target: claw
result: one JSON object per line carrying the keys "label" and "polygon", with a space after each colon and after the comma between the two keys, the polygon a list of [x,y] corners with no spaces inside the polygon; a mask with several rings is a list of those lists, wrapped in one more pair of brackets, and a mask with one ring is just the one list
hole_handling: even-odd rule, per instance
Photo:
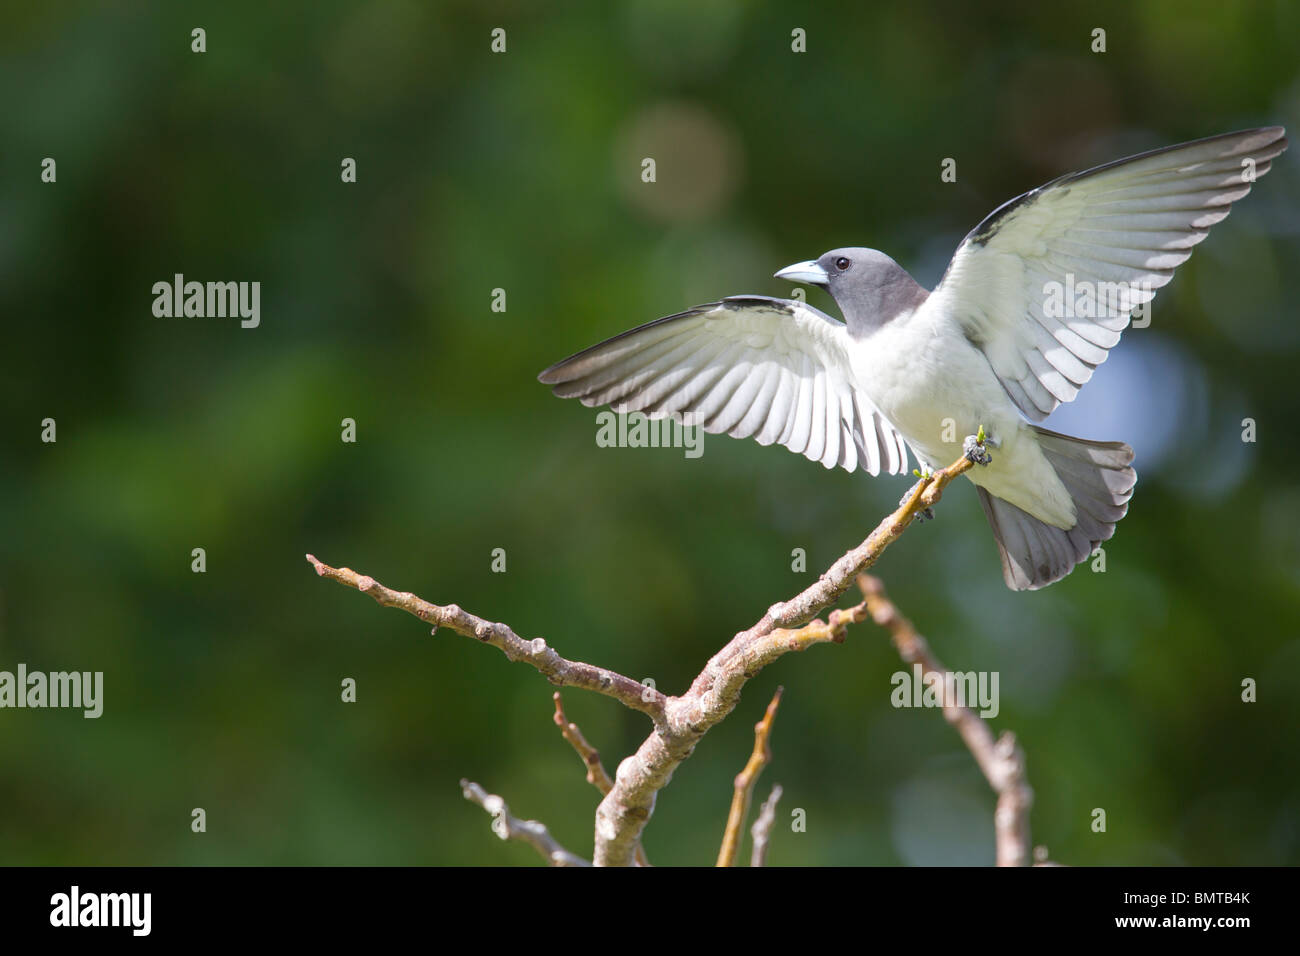
{"label": "claw", "polygon": [[986,435],[981,425],[979,434],[966,436],[963,443],[963,455],[974,464],[986,466],[992,462],[992,456],[986,451],[986,446],[998,447],[999,442]]}

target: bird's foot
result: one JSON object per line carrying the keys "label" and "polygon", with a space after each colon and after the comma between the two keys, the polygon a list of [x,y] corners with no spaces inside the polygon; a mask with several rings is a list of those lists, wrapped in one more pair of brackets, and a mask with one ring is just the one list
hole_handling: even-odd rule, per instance
{"label": "bird's foot", "polygon": [[987,435],[981,424],[977,435],[966,436],[963,443],[963,453],[965,458],[975,464],[986,466],[992,462],[992,457],[987,450],[989,447],[995,448],[1000,446],[1000,442],[991,436]]}
{"label": "bird's foot", "polygon": [[[935,515],[931,506],[916,510],[914,514],[918,523],[933,519]],[[922,480],[926,480],[932,477],[935,472],[928,466],[922,463],[920,470],[914,469],[913,474]],[[906,506],[911,500],[915,489],[911,489],[899,500],[899,507]]]}
{"label": "bird's foot", "polygon": [[986,466],[991,463],[992,457],[985,448],[984,443],[977,440],[975,435],[965,437],[963,444],[963,453],[965,458],[975,464]]}

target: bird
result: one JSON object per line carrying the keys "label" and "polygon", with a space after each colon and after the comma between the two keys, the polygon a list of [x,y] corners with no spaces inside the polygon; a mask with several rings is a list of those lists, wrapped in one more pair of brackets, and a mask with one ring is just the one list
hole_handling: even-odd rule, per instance
{"label": "bird", "polygon": [[843,322],[802,301],[761,295],[731,296],[641,325],[557,362],[538,376],[557,396],[704,428],[704,432],[779,444],[827,467],[897,475],[907,472],[909,451],[927,473],[965,456],[980,466],[967,470],[992,530],[1008,589],[1035,590],[1061,580],[1113,535],[1138,481],[1129,444],[1070,437],[1037,425],[1061,403],[1072,401],[1119,341],[1135,310],[1145,306],[1288,145],[1283,127],[1271,126],[1233,132],[1156,149],[1057,178],[997,207],[962,239],[937,286],[928,291],[891,257],[870,247],[840,247],[775,272],[775,278],[823,288],[839,307]]}

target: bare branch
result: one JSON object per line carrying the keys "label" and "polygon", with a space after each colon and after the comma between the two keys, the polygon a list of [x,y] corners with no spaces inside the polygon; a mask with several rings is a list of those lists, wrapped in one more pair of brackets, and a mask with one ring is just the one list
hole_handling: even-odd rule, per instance
{"label": "bare branch", "polygon": [[686,696],[669,698],[665,724],[654,731],[633,754],[619,764],[614,787],[596,810],[596,865],[628,866],[636,842],[652,811],[657,793],[668,783],[676,767],[690,755],[699,739],[734,708],[743,685],[765,666],[786,653],[803,650],[820,643],[842,643],[846,626],[866,619],[865,602],[847,610],[832,610],[827,623],[817,619],[796,630],[771,630],[742,645],[717,671],[715,693],[698,689],[700,680]]}
{"label": "bare branch", "polygon": [[833,610],[825,623],[814,617],[844,594],[857,574],[874,564],[884,550],[906,530],[918,513],[936,504],[949,483],[974,466],[965,456],[947,468],[923,475],[901,504],[861,544],[837,560],[819,580],[789,601],[774,604],[752,628],[739,633],[710,659],[685,695],[671,698],[615,672],[561,657],[540,638],[525,641],[506,625],[483,620],[454,605],[436,606],[408,592],[397,592],[347,568],[333,568],[307,555],[317,574],[367,593],[381,605],[400,608],[437,627],[442,625],[501,649],[509,659],[529,663],[556,684],[593,690],[652,717],[656,728],[636,752],[618,765],[613,784],[596,810],[595,864],[628,866],[635,861],[642,831],[653,810],[657,793],[668,783],[677,766],[690,755],[701,737],[735,708],[744,684],[765,666],[788,652],[804,650],[817,643],[842,642],[847,625],[866,619],[866,601],[848,610]]}
{"label": "bare branch", "polygon": [[974,466],[971,460],[963,457],[947,467],[924,477],[916,483],[897,509],[880,523],[862,543],[841,557],[811,586],[789,601],[777,603],[750,629],[737,635],[709,664],[727,658],[739,645],[776,627],[793,627],[808,621],[838,599],[849,589],[857,575],[875,563],[886,548],[901,536],[917,515],[936,504],[949,484]]}
{"label": "bare branch", "polygon": [[569,721],[564,711],[561,694],[558,690],[553,695],[555,706],[554,721],[559,728],[564,739],[568,741],[583,761],[587,771],[586,779],[598,789],[603,796],[612,788],[613,782],[603,766],[598,750],[587,742],[577,725]]}
{"label": "bare branch", "polygon": [[597,809],[595,864],[628,866],[640,834],[653,811],[656,794],[666,786],[677,766],[690,755],[699,739],[735,707],[744,684],[764,666],[788,651],[804,649],[822,641],[842,641],[845,625],[864,619],[865,606],[830,613],[828,624],[809,620],[843,595],[858,574],[875,563],[886,548],[904,532],[918,513],[937,503],[947,485],[974,465],[964,456],[949,467],[922,477],[896,510],[857,547],[838,559],[818,581],[789,601],[773,605],[753,627],[738,634],[708,662],[686,695],[668,699],[664,720],[633,754],[618,766],[614,787]]}
{"label": "bare branch", "polygon": [[[998,866],[1024,866],[1030,863],[1029,813],[1034,795],[1027,783],[1024,754],[1010,731],[996,739],[985,721],[969,708],[958,705],[943,694],[943,716],[958,731],[997,797],[995,814],[996,858]],[[921,665],[923,678],[932,673],[946,683],[948,670],[933,654],[925,640],[889,600],[880,579],[863,574],[858,580],[869,613],[875,622],[889,631],[894,646],[905,663]]]}
{"label": "bare branch", "polygon": [[[595,786],[603,796],[612,788],[613,782],[602,764],[598,750],[587,741],[576,724],[568,720],[563,707],[561,692],[557,691],[553,695],[555,706],[554,721],[559,728],[564,739],[568,741],[581,758],[587,771],[586,776],[587,781]],[[638,846],[636,853],[636,864],[642,866],[650,865],[642,847]]]}
{"label": "bare branch", "polygon": [[486,621],[454,605],[440,606],[428,602],[409,592],[393,591],[366,575],[361,575],[349,568],[332,568],[309,554],[307,558],[318,574],[369,595],[381,605],[403,610],[436,627],[444,626],[502,650],[510,660],[527,662],[541,672],[554,684],[590,690],[618,700],[628,707],[646,714],[657,722],[662,721],[665,699],[663,694],[632,679],[607,669],[565,659],[547,645],[544,639],[524,640],[505,624]]}
{"label": "bare branch", "polygon": [[755,741],[751,755],[742,771],[735,777],[733,797],[717,862],[718,867],[733,867],[739,850],[740,836],[751,802],[753,789],[761,772],[771,760],[770,736],[774,720],[783,692],[783,687],[778,687],[762,718],[755,726]]}
{"label": "bare branch", "polygon": [[503,840],[512,839],[527,843],[535,848],[551,866],[582,867],[592,865],[587,861],[564,849],[553,837],[545,825],[535,820],[522,821],[511,815],[507,804],[500,796],[488,793],[477,783],[462,779],[460,784],[465,798],[481,807],[492,816],[492,831]]}
{"label": "bare branch", "polygon": [[783,793],[782,787],[778,784],[773,786],[770,796],[762,805],[758,816],[751,830],[752,842],[752,850],[751,867],[765,867],[771,832],[775,822],[776,807]]}

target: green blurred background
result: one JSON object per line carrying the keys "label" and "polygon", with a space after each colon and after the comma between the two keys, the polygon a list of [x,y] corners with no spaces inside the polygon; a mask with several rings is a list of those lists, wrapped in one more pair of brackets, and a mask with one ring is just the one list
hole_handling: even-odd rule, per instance
{"label": "green blurred background", "polygon": [[[544,637],[559,650],[681,693],[712,651],[859,541],[909,484],[830,471],[781,450],[709,435],[696,461],[675,450],[597,448],[595,411],[553,398],[534,376],[553,361],[635,324],[731,293],[789,294],[773,271],[841,244],[878,246],[931,286],[963,234],[999,203],[1057,175],[1143,149],[1269,122],[1300,129],[1300,7],[1292,3],[1007,4],[999,13],[940,6],[624,0],[583,3],[8,4],[0,40],[0,284],[0,669],[105,671],[105,713],[0,710],[0,863],[535,864],[528,847],[500,843],[456,783],[469,776],[588,856],[596,794],[550,720],[552,688],[533,670],[314,576],[304,552]],[[949,667],[1001,673],[1001,728],[1019,734],[1036,794],[1033,839],[1071,864],[1293,864],[1300,861],[1300,512],[1296,292],[1300,263],[1300,178],[1294,149],[1201,247],[1081,397],[1047,424],[1136,446],[1140,486],[1099,575],[1085,567],[1043,593],[1007,592],[985,519],[968,485],[953,488],[934,522],[908,532],[876,569]],[[711,863],[754,723],[778,682],[787,688],[759,798],[784,785],[772,864],[991,863],[993,795],[938,712],[891,709],[889,676],[900,667],[883,632],[863,624],[841,645],[786,658],[762,673],[661,795],[644,843],[656,864]],[[234,319],[155,319],[150,286],[179,272],[192,279],[261,281],[262,326],[244,331]],[[570,690],[566,706],[612,769],[648,732],[646,720],[605,699]],[[340,183],[341,158],[357,159],[358,183]],[[358,680],[358,703],[340,703],[342,678]],[[657,158],[657,183],[641,183],[641,157]],[[507,53],[490,53],[491,28],[507,29]],[[39,182],[45,156],[57,159],[58,184]],[[190,53],[191,28],[207,30],[207,53]],[[1093,27],[1107,29],[1107,53],[1090,53]],[[207,810],[207,833],[190,832],[191,808]],[[57,419],[57,444],[39,441],[43,418]],[[1241,703],[1245,677],[1259,681],[1259,703]],[[207,549],[207,573],[190,572],[193,547]],[[357,420],[358,442],[340,442],[342,418]],[[806,548],[808,571],[791,572],[791,549]],[[807,30],[807,53],[790,52],[793,28]],[[1240,442],[1244,417],[1257,420],[1258,442]],[[490,572],[492,549],[506,549],[507,573]],[[807,832],[789,832],[792,809],[806,810]],[[957,159],[957,183],[940,182],[945,157]],[[507,290],[507,312],[490,311],[492,289]]]}

